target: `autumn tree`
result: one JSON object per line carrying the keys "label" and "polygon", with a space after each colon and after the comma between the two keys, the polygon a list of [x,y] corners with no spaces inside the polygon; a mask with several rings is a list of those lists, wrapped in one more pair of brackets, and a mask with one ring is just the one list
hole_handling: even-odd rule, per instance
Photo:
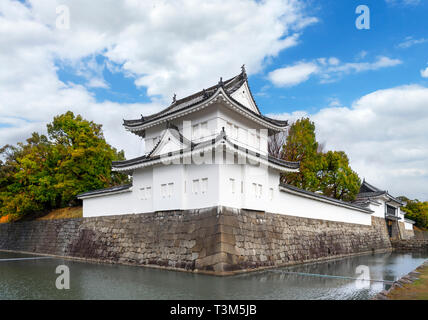
{"label": "autumn tree", "polygon": [[105,141],[102,131],[102,126],[91,121],[84,120],[80,115],[76,116],[70,111],[54,118],[53,122],[47,125],[48,136],[35,133],[24,143],[18,143],[16,147],[8,145],[0,149],[0,155],[3,159],[0,163],[0,215],[10,214],[20,216],[76,204],[76,195],[86,191],[107,187],[126,182],[128,178],[121,174],[111,172],[111,161],[124,159],[124,151],[118,152]]}

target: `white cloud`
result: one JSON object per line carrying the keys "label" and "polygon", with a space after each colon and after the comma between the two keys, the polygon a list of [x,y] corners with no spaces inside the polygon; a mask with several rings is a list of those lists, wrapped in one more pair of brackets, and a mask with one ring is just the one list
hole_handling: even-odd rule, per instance
{"label": "white cloud", "polygon": [[[259,72],[267,61],[286,48],[297,45],[303,29],[318,20],[305,14],[305,8],[300,0],[276,0],[265,2],[246,0],[201,2],[194,0],[167,1],[59,0],[29,0],[24,3],[8,0],[1,0],[0,5],[0,99],[0,145],[24,140],[34,131],[41,131],[54,115],[70,110],[96,122],[104,125],[106,139],[116,147],[125,149],[127,157],[135,156],[144,151],[139,137],[125,131],[121,125],[123,118],[134,118],[155,112],[170,101],[174,91],[179,97],[209,85],[221,76],[226,78],[239,72],[241,64],[245,63],[249,74]],[[104,68],[135,79],[136,85],[146,87],[152,102],[129,104],[106,101],[100,104],[88,89],[92,87],[109,89],[109,85],[103,77]],[[60,30],[56,28],[56,8],[60,5],[67,5],[70,9],[70,30]],[[84,86],[60,81],[57,74],[58,66],[70,68],[74,74],[84,78]],[[104,63],[97,62],[96,56],[103,56]]]}
{"label": "white cloud", "polygon": [[[388,190],[395,195],[405,195],[421,199],[428,200],[428,192],[426,187],[428,183],[428,114],[428,88],[416,85],[409,85],[383,90],[379,90],[364,96],[355,101],[351,107],[327,107],[309,116],[316,124],[318,142],[326,142],[326,150],[344,150],[350,157],[352,167],[358,172],[360,176],[380,187]],[[276,115],[277,118],[290,119],[300,118],[300,115],[307,116],[305,112],[293,112],[293,114],[284,114]]]}
{"label": "white cloud", "polygon": [[295,65],[277,69],[269,73],[268,78],[274,85],[283,87],[284,86],[293,86],[305,81],[309,79],[310,75],[317,72],[318,68],[316,64],[312,63],[306,63],[300,62]]}
{"label": "white cloud", "polygon": [[402,42],[398,44],[398,47],[403,48],[408,48],[418,44],[420,44],[428,42],[428,39],[424,38],[418,39],[413,39],[413,37],[406,37],[406,39]]}
{"label": "white cloud", "polygon": [[328,74],[335,73],[345,73],[345,74],[353,72],[359,73],[359,72],[376,70],[387,67],[392,67],[401,64],[401,60],[397,59],[393,59],[383,56],[379,56],[376,61],[372,62],[345,63],[340,65],[335,65],[325,70],[324,73]]}
{"label": "white cloud", "polygon": [[409,6],[415,6],[420,4],[421,2],[421,0],[385,0],[386,3],[390,5],[394,5]]}
{"label": "white cloud", "polygon": [[268,74],[268,78],[274,85],[284,87],[293,86],[306,81],[313,75],[319,75],[321,83],[327,83],[336,81],[344,75],[352,73],[358,73],[366,71],[372,71],[384,68],[396,66],[402,63],[402,61],[398,59],[394,59],[384,56],[380,56],[373,62],[354,62],[342,63],[337,57],[323,58],[318,58],[311,62],[299,62],[294,65],[276,69]]}
{"label": "white cloud", "polygon": [[421,70],[420,72],[422,77],[427,78],[428,78],[428,67],[426,68]]}

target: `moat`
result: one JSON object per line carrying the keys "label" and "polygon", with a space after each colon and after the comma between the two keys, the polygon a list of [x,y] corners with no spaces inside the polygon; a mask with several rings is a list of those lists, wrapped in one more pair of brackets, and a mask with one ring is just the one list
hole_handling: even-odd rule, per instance
{"label": "moat", "polygon": [[[391,282],[413,270],[428,258],[428,254],[410,253],[386,253],[351,257],[314,264],[308,264],[284,268],[278,268],[226,277],[220,277],[132,266],[99,264],[53,258],[29,259],[38,255],[28,255],[0,252],[0,300],[11,299],[178,299],[340,299],[369,299],[382,290],[389,288]],[[54,271],[58,265],[67,265],[70,271],[70,290],[58,290],[54,284],[58,276]],[[355,279],[360,275],[357,271],[357,266],[367,266],[372,280],[381,281],[359,282]]]}

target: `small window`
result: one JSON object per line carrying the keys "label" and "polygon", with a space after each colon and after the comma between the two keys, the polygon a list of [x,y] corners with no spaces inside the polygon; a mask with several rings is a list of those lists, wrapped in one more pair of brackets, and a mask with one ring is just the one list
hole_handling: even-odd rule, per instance
{"label": "small window", "polygon": [[162,198],[166,198],[167,194],[167,184],[161,184],[161,196]]}
{"label": "small window", "polygon": [[208,178],[203,178],[201,181],[201,194],[205,194],[207,193],[208,185]]}
{"label": "small window", "polygon": [[242,137],[242,141],[248,144],[249,143],[248,138],[248,131],[245,129],[241,129],[242,135],[241,133]]}
{"label": "small window", "polygon": [[227,123],[227,134],[232,135],[232,123],[228,122]]}
{"label": "small window", "polygon": [[198,139],[200,134],[199,131],[199,124],[195,125],[193,125],[192,130],[192,135],[193,139]]}
{"label": "small window", "polygon": [[197,195],[199,192],[199,179],[195,179],[194,181],[193,179],[193,185],[192,190],[193,194]]}
{"label": "small window", "polygon": [[230,191],[233,195],[235,192],[235,179],[230,178],[229,180],[230,182]]}
{"label": "small window", "polygon": [[257,136],[256,139],[256,148],[259,149],[260,149],[260,136]]}
{"label": "small window", "polygon": [[243,195],[244,191],[244,181],[241,181],[241,192]]}
{"label": "small window", "polygon": [[269,191],[269,196],[270,200],[273,200],[273,188],[270,188]]}
{"label": "small window", "polygon": [[207,122],[203,122],[202,124],[201,122],[201,137],[205,137],[208,136],[208,126]]}
{"label": "small window", "polygon": [[397,209],[396,208],[389,205],[387,205],[387,213],[388,215],[392,215],[395,216],[396,214]]}
{"label": "small window", "polygon": [[234,126],[233,129],[233,138],[238,139],[238,135],[239,129],[238,131],[238,126]]}
{"label": "small window", "polygon": [[174,183],[169,183],[168,186],[168,196],[170,199],[173,195],[174,191]]}
{"label": "small window", "polygon": [[141,188],[140,189],[140,198],[141,200],[145,200],[146,198],[145,188],[143,187]]}
{"label": "small window", "polygon": [[252,183],[252,192],[254,197],[258,196],[257,195],[257,185],[256,183]]}
{"label": "small window", "polygon": [[146,187],[145,193],[145,197],[146,201],[147,199],[151,199],[152,194],[151,193],[151,187]]}
{"label": "small window", "polygon": [[258,198],[261,198],[262,196],[262,185],[258,184]]}
{"label": "small window", "polygon": [[253,147],[254,146],[256,142],[255,143],[256,137],[256,136],[253,132],[251,135],[251,139],[250,143]]}

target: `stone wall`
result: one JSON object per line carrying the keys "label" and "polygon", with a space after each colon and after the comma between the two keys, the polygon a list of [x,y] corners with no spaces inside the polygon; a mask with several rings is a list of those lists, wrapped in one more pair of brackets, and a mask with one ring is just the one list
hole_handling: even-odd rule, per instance
{"label": "stone wall", "polygon": [[392,240],[391,243],[393,247],[394,250],[398,252],[428,252],[428,240],[408,239],[406,240]]}
{"label": "stone wall", "polygon": [[[194,210],[186,212],[174,211],[143,214],[60,220],[34,221],[0,225],[0,249],[56,255],[60,256],[81,258],[112,263],[127,263],[141,265],[151,265],[191,270],[195,269],[195,263],[211,253],[212,245],[217,242],[216,237],[219,233],[217,208]],[[208,269],[214,267],[199,263],[200,269]]]}
{"label": "stone wall", "polygon": [[76,219],[25,222],[0,225],[0,249],[71,257],[111,263],[122,263],[162,267],[191,271],[212,272],[216,274],[226,274],[230,272],[285,265],[380,250],[392,250],[384,219],[372,217],[373,226],[369,226],[302,218],[276,214],[217,207],[207,209],[163,212],[143,214]]}
{"label": "stone wall", "polygon": [[415,239],[424,240],[428,240],[428,231],[421,230],[415,229],[414,231]]}
{"label": "stone wall", "polygon": [[391,248],[385,220],[380,218],[372,217],[372,226],[360,225],[304,218],[260,212],[231,209],[232,210],[224,210],[222,225],[222,234],[223,248],[228,255],[227,267],[235,269],[246,269],[287,265],[359,253],[383,250]]}
{"label": "stone wall", "polygon": [[406,231],[404,222],[398,222],[399,229],[400,235],[400,239],[401,239],[405,240],[414,238],[415,235],[413,229],[411,230],[407,230]]}

